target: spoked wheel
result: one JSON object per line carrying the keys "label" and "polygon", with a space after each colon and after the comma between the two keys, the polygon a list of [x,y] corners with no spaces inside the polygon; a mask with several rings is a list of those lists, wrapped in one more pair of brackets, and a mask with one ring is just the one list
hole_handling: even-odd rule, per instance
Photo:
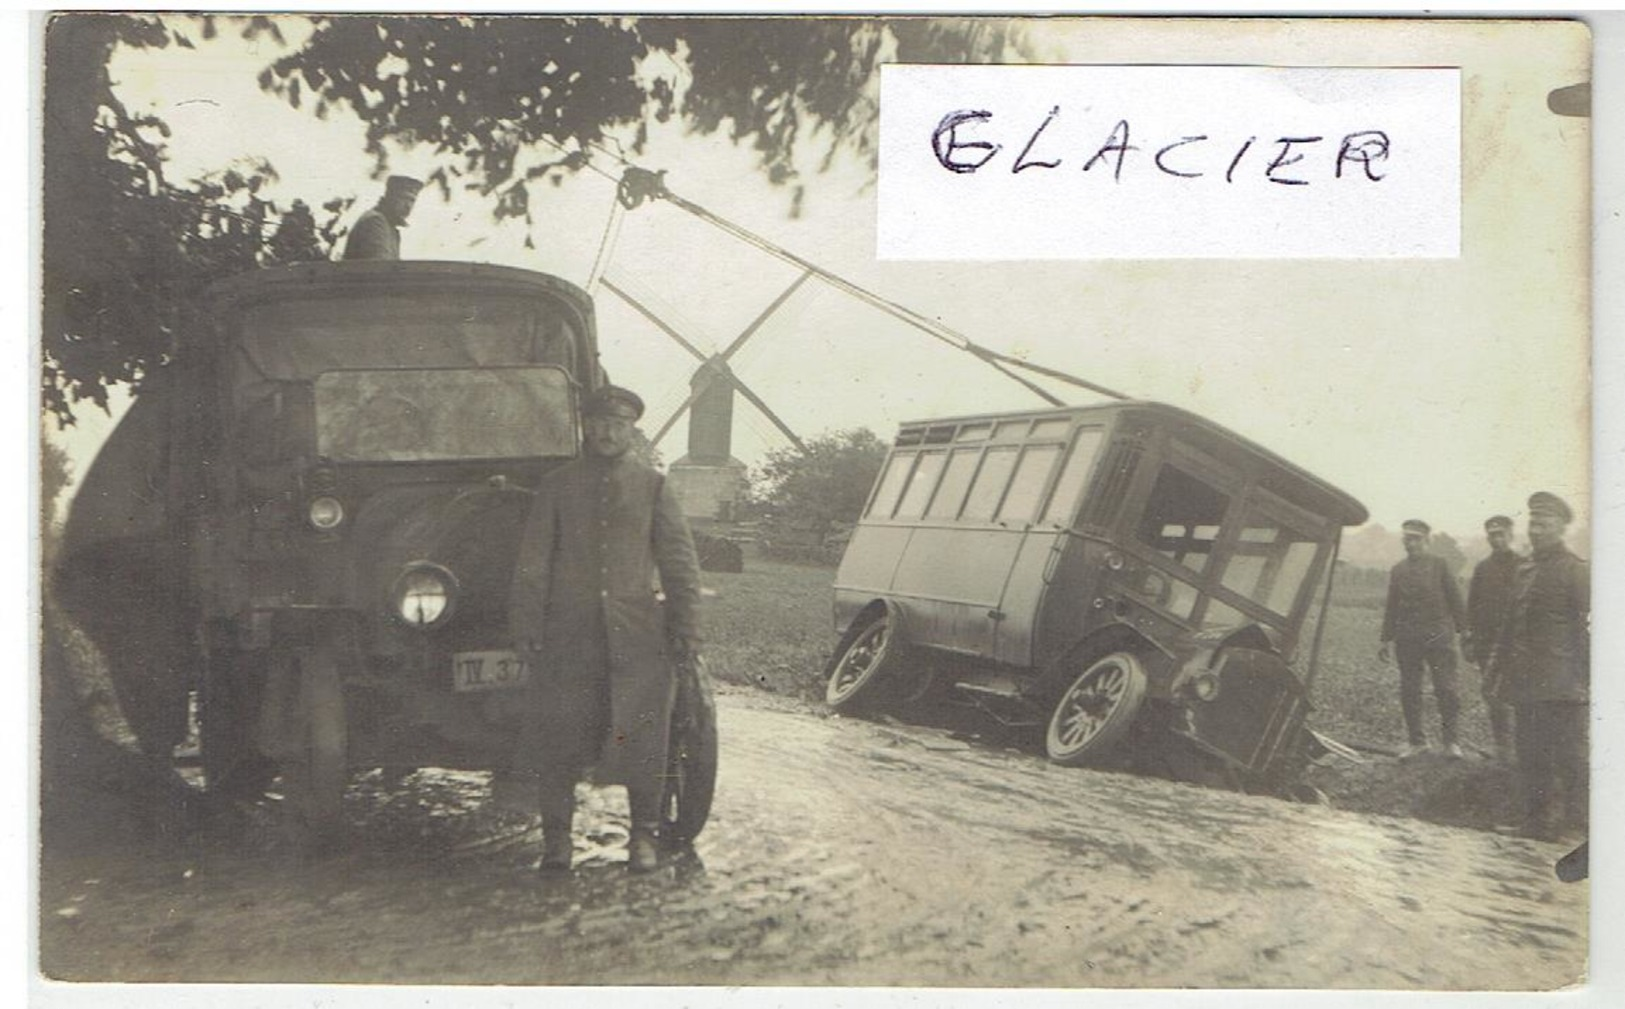
{"label": "spoked wheel", "polygon": [[1071,766],[1089,763],[1112,749],[1127,733],[1145,698],[1147,680],[1140,662],[1130,653],[1114,653],[1095,662],[1074,681],[1062,695],[1053,711],[1046,736],[1046,751],[1051,760]]}
{"label": "spoked wheel", "polygon": [[666,782],[662,798],[661,840],[668,848],[690,844],[701,831],[708,819],[714,795],[718,758],[718,742],[715,704],[708,675],[701,660],[696,660],[679,667],[677,698],[674,706],[668,751]]}
{"label": "spoked wheel", "polygon": [[931,669],[907,653],[897,636],[890,614],[880,614],[863,623],[850,632],[828,667],[826,702],[837,710],[858,710],[874,706],[881,702],[912,702],[920,699],[930,690],[933,675]]}

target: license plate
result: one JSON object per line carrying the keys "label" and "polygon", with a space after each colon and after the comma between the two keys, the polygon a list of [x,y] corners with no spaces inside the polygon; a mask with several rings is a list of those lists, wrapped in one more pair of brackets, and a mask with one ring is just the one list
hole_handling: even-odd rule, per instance
{"label": "license plate", "polygon": [[520,686],[529,682],[530,670],[527,662],[513,651],[494,650],[455,653],[453,659],[454,689],[460,692],[498,690]]}

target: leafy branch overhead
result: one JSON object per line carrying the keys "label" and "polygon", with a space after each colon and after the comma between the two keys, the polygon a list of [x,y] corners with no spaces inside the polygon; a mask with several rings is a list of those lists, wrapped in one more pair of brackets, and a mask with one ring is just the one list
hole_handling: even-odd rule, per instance
{"label": "leafy branch overhead", "polygon": [[529,219],[532,183],[581,170],[597,145],[638,154],[648,141],[650,123],[675,121],[702,135],[722,134],[753,149],[766,176],[780,185],[800,178],[799,164],[822,170],[843,152],[874,159],[878,68],[882,62],[993,61],[1020,50],[1011,22],[958,19],[352,16],[296,17],[71,13],[55,14],[47,25],[45,45],[43,397],[46,409],[65,427],[85,399],[105,409],[109,387],[133,384],[170,359],[183,335],[197,330],[192,317],[204,289],[221,277],[271,263],[328,258],[345,200],[331,201],[317,212],[297,201],[282,207],[267,196],[276,168],[262,160],[221,165],[204,179],[175,180],[165,174],[170,128],[158,118],[129,112],[108,72],[115,53],[128,49],[189,50],[228,31],[280,52],[268,66],[249,68],[263,88],[320,117],[355,115],[366,125],[366,147],[382,173],[390,147],[426,147],[446,157],[432,181],[447,195],[454,182],[491,197],[495,216]]}
{"label": "leafy branch overhead", "polygon": [[[638,153],[646,148],[649,123],[677,119],[699,135],[723,134],[756,150],[760,168],[777,185],[794,181],[809,158],[823,171],[843,151],[874,160],[878,72],[881,62],[996,61],[1020,49],[1011,23],[969,19],[490,17],[340,16],[322,19],[306,44],[272,64],[258,78],[262,87],[323,118],[342,106],[365,122],[368,149],[382,170],[387,164],[387,143],[427,147],[453,160],[432,179],[445,191],[456,177],[478,192],[497,195],[496,216],[526,216],[530,183],[581,169],[592,146]],[[540,142],[567,153],[520,171],[524,155]]]}
{"label": "leafy branch overhead", "polygon": [[[260,194],[277,174],[264,160],[246,159],[194,180],[176,181],[165,173],[168,126],[156,117],[131,114],[117,93],[107,67],[116,49],[193,48],[194,42],[174,24],[150,15],[65,14],[53,17],[46,29],[43,209],[42,401],[61,427],[73,424],[75,404],[87,400],[105,410],[111,386],[135,385],[174,354],[203,291],[217,279],[270,263],[326,258],[340,204],[327,206],[325,226],[301,201],[282,208]],[[248,38],[276,29],[266,18],[234,19]],[[205,37],[216,32],[216,19],[204,18],[194,22]]]}

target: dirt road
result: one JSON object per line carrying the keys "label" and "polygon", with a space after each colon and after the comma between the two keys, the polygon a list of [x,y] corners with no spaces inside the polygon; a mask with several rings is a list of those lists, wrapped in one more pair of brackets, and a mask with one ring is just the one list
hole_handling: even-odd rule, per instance
{"label": "dirt road", "polygon": [[52,853],[42,866],[40,944],[46,974],[72,980],[738,984],[1552,988],[1584,975],[1587,889],[1554,880],[1557,847],[1413,821],[1370,817],[1118,775],[1065,769],[1025,754],[967,745],[934,731],[822,716],[750,691],[719,697],[724,759],[715,813],[694,854],[649,877],[628,876],[619,863],[625,806],[618,790],[587,791],[574,874],[558,879],[535,874],[536,836],[480,813],[485,776],[423,770],[398,788],[363,779],[348,798],[358,843],[351,853],[308,867],[255,833],[237,847]]}

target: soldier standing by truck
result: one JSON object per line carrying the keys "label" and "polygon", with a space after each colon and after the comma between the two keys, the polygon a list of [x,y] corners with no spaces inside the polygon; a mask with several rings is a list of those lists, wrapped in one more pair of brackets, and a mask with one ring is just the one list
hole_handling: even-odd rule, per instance
{"label": "soldier standing by truck", "polygon": [[[628,390],[606,385],[585,406],[585,456],[551,472],[538,492],[521,537],[511,596],[510,630],[535,670],[534,708],[527,713],[516,765],[537,779],[543,826],[542,870],[567,870],[571,864],[575,784],[588,766],[596,766],[595,783],[626,785],[630,812],[629,869],[648,872],[659,865],[657,839],[678,663],[695,661],[699,652],[699,567],[691,535],[676,500],[661,474],[636,460],[629,451],[643,402]],[[665,602],[656,601],[651,578],[658,569]]]}

